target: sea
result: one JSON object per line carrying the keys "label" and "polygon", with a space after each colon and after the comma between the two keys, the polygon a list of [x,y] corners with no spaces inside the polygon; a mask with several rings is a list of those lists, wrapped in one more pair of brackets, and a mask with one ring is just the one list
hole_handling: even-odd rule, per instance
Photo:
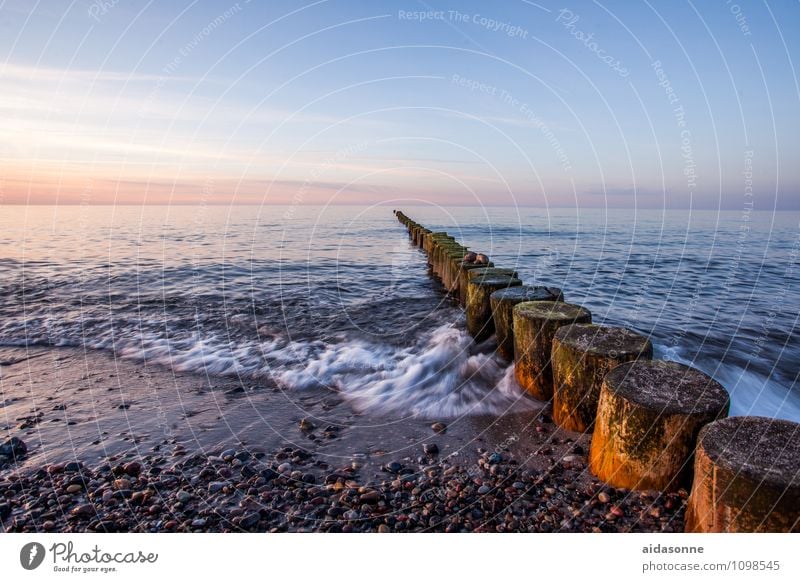
{"label": "sea", "polygon": [[800,269],[800,212],[568,209],[414,206],[389,202],[372,206],[0,206],[0,346],[70,346],[212,377],[228,377],[299,392],[315,386],[337,391],[357,410],[379,415],[442,418],[478,414],[502,415],[537,407],[514,381],[513,364],[495,355],[493,338],[477,345],[466,332],[463,312],[430,275],[424,253],[412,243],[391,210],[398,209],[430,229],[447,231],[474,251],[487,253],[496,265],[516,269],[525,283],[561,287],[567,301],[590,308],[595,323],[628,327],[652,338],[656,357],[692,365],[718,380],[731,393],[731,415],[759,415],[800,421]]}

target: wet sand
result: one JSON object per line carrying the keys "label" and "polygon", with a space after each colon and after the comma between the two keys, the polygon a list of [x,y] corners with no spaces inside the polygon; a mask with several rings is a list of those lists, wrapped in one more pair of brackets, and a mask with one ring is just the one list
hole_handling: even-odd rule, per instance
{"label": "wet sand", "polygon": [[556,428],[545,406],[537,412],[500,416],[466,416],[452,419],[390,418],[357,413],[337,392],[321,388],[285,391],[269,383],[180,373],[155,365],[113,358],[109,353],[71,348],[1,348],[0,359],[0,443],[17,436],[28,450],[19,458],[7,458],[0,469],[0,516],[4,531],[682,531],[685,493],[666,495],[615,490],[595,480],[585,468],[589,437]]}

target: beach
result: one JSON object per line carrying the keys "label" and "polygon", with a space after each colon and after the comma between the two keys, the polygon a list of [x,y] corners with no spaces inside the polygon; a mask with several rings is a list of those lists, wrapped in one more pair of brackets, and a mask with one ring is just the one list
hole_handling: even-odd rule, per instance
{"label": "beach", "polygon": [[[285,393],[252,385],[245,392],[237,381],[205,378],[114,358],[101,352],[70,349],[6,349],[2,349],[2,387],[14,386],[20,396],[3,400],[4,424],[24,441],[28,451],[17,462],[8,462],[0,474],[0,507],[4,532],[179,531],[488,531],[681,531],[685,491],[664,496],[655,492],[628,492],[603,485],[586,471],[587,436],[558,430],[546,410],[500,417],[467,417],[449,422],[407,419],[387,426],[386,418],[353,413],[334,392],[323,390],[304,396],[302,411]],[[270,418],[258,423],[249,420],[256,410]],[[315,412],[336,423],[316,425]]]}

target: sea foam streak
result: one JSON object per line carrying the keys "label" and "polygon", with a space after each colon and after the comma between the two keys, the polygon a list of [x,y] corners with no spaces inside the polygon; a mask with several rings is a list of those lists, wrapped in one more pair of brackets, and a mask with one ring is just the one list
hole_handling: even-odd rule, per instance
{"label": "sea foam streak", "polygon": [[290,341],[285,338],[276,338],[265,342],[241,344],[200,337],[169,340],[148,333],[136,338],[108,339],[92,342],[89,347],[112,350],[119,356],[167,366],[179,371],[256,379],[271,379],[284,389],[299,390],[315,387],[329,387],[337,390],[359,410],[395,415],[439,418],[473,414],[497,414],[536,410],[543,405],[526,396],[514,380],[513,369],[496,357],[492,343],[477,345],[464,330],[453,324],[439,326],[414,345],[401,348],[356,340],[347,340],[337,343]]}

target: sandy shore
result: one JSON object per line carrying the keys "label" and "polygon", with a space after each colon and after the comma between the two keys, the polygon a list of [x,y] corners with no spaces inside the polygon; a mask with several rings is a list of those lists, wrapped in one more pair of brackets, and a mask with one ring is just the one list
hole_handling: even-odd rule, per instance
{"label": "sandy shore", "polygon": [[25,443],[25,454],[0,460],[0,513],[3,531],[665,531],[682,531],[685,492],[667,495],[616,490],[596,481],[586,469],[587,436],[556,429],[547,410],[497,417],[470,416],[455,419],[385,418],[357,413],[335,392],[323,389],[285,392],[272,385],[173,372],[162,367],[113,358],[109,353],[68,348],[4,348],[0,350],[0,443],[16,436]]}

